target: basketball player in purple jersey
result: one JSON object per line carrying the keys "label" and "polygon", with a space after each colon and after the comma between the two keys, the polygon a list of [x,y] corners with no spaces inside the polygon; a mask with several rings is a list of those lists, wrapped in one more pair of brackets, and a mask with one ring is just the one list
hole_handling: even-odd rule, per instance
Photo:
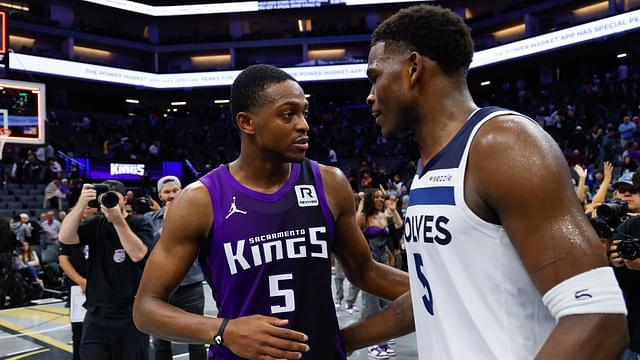
{"label": "basketball player in purple jersey", "polygon": [[[349,280],[359,288],[386,299],[395,299],[408,290],[408,279],[404,273],[373,261],[366,241],[356,223],[351,187],[339,169],[320,165],[304,158],[308,145],[307,102],[299,83],[284,71],[268,65],[257,65],[244,69],[234,82],[231,92],[231,110],[241,134],[241,150],[239,158],[210,172],[180,194],[166,220],[161,237],[146,266],[136,299],[134,317],[137,326],[143,331],[172,341],[188,343],[213,343],[209,355],[215,359],[296,359],[323,360],[346,359],[331,294],[331,251],[342,264]],[[217,318],[194,315],[168,304],[167,298],[183,277],[197,254],[219,310]]]}

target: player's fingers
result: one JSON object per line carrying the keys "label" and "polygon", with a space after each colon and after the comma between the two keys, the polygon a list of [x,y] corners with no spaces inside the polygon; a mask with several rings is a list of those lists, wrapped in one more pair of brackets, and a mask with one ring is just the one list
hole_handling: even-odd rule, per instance
{"label": "player's fingers", "polygon": [[285,328],[277,327],[272,327],[269,332],[270,335],[277,337],[281,339],[286,339],[300,342],[304,342],[308,341],[308,336],[305,334],[300,332]]}
{"label": "player's fingers", "polygon": [[[267,355],[262,355],[257,358],[259,360],[283,360],[281,359],[275,358],[271,356]],[[294,359],[298,359],[300,358],[296,358]]]}
{"label": "player's fingers", "polygon": [[274,359],[299,359],[303,356],[301,352],[287,351],[273,347],[270,347],[265,350],[266,354]]}
{"label": "player's fingers", "polygon": [[283,327],[287,325],[289,321],[286,319],[281,319],[273,317],[264,317],[264,320],[268,323],[274,326],[281,327]]}
{"label": "player's fingers", "polygon": [[309,345],[299,342],[288,340],[277,338],[275,337],[271,339],[270,338],[269,343],[273,348],[285,351],[300,353],[304,352],[308,352],[310,349]]}

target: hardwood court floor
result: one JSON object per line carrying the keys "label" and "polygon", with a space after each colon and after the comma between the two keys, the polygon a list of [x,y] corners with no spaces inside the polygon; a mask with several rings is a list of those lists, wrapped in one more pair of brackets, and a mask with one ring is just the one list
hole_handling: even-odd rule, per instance
{"label": "hardwood court floor", "polygon": [[[72,359],[71,332],[69,320],[69,309],[64,307],[64,302],[53,302],[48,304],[29,306],[11,309],[0,310],[0,359],[61,360],[68,360]],[[399,354],[391,359],[397,360],[411,360],[418,359],[414,334],[397,339],[394,348]],[[359,318],[360,312],[350,314],[342,308],[337,310],[338,318],[341,326],[345,326]],[[215,316],[217,310],[211,297],[209,288],[205,285],[206,302],[205,307],[205,314]],[[174,359],[188,359],[187,345],[173,344]],[[351,355],[350,360],[362,360],[369,359],[366,350],[360,350]],[[362,309],[361,295],[358,297],[357,306]],[[153,351],[150,347],[151,359],[153,359]],[[345,289],[349,288],[346,281]]]}

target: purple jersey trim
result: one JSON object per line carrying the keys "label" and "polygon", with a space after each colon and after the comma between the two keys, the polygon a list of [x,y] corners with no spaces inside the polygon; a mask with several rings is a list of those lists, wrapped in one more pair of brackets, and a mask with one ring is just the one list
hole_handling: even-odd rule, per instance
{"label": "purple jersey trim", "polygon": [[231,185],[235,189],[240,192],[257,200],[267,202],[275,202],[281,198],[285,194],[289,192],[298,179],[300,171],[300,164],[296,163],[291,163],[291,168],[290,175],[288,179],[279,190],[271,194],[262,193],[248,188],[242,184],[231,174],[227,165],[221,165],[221,175],[224,179],[224,181]]}
{"label": "purple jersey trim", "polygon": [[320,201],[321,207],[323,213],[328,227],[330,238],[334,240],[334,230],[335,222],[328,205],[322,179],[321,172],[319,164],[315,161],[311,161],[311,166],[315,181],[315,186],[317,190]]}
{"label": "purple jersey trim", "polygon": [[339,327],[336,334],[336,339],[335,344],[336,342],[336,348],[338,351],[339,355],[341,355],[341,358],[346,360],[347,359],[347,355],[346,353],[344,344],[341,338],[340,331]]}

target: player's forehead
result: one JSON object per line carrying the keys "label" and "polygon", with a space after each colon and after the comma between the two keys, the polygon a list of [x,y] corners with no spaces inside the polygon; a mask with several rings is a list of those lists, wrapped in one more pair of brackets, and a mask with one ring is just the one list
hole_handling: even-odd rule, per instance
{"label": "player's forehead", "polygon": [[303,108],[308,107],[308,103],[304,95],[304,91],[298,83],[290,80],[287,80],[282,82],[270,85],[265,90],[263,94],[263,105],[271,107],[277,108],[289,105],[297,106]]}
{"label": "player's forehead", "polygon": [[384,56],[385,44],[384,42],[378,42],[374,44],[373,45],[370,50],[368,59],[369,65],[380,62],[383,56]]}
{"label": "player's forehead", "polygon": [[372,46],[369,53],[368,60],[367,74],[369,75],[374,72],[378,71],[381,69],[383,54],[384,56],[384,43],[378,42]]}
{"label": "player's forehead", "polygon": [[398,45],[383,42],[379,42],[374,44],[370,50],[368,60],[367,74],[370,79],[374,75],[378,75],[386,70],[394,69],[399,65],[406,56],[406,52]]}

